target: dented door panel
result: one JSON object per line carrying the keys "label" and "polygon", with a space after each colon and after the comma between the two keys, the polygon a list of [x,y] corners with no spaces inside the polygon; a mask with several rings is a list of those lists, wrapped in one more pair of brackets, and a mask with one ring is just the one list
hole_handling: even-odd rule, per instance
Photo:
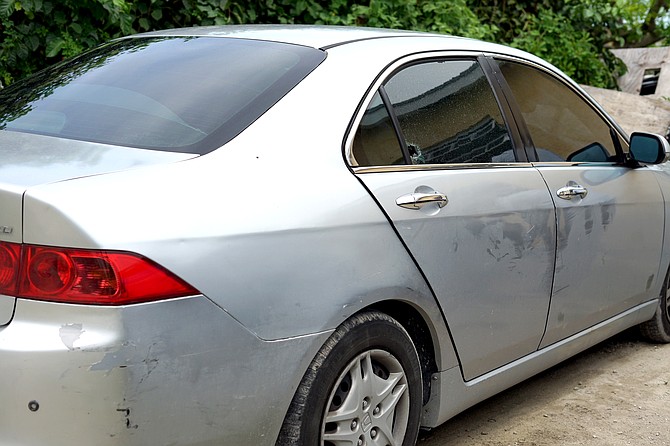
{"label": "dented door panel", "polygon": [[[489,169],[465,169],[368,173],[359,176],[382,206],[425,275],[441,305],[454,340],[466,381],[510,362],[536,350],[544,331],[553,275],[555,239],[554,208],[543,181],[537,170],[527,167],[501,167]],[[434,189],[447,197],[448,203],[440,209],[436,203],[414,211],[398,206],[397,198],[423,189]]]}
{"label": "dented door panel", "polygon": [[[619,166],[555,166],[547,165],[538,167],[549,188],[557,209],[557,249],[556,270],[546,336],[542,340],[542,347],[552,344],[639,304],[657,297],[664,224],[664,209],[663,198],[653,171],[645,168],[635,169]],[[557,191],[571,182],[581,185],[587,192],[584,197],[577,196],[570,200],[559,198]]]}

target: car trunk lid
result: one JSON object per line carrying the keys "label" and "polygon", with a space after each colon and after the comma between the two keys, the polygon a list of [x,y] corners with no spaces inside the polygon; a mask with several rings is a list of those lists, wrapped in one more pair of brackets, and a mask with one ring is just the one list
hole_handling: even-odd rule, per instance
{"label": "car trunk lid", "polygon": [[[158,164],[180,161],[198,156],[190,154],[137,149],[86,142],[8,131],[0,131],[0,241],[19,243],[23,242],[23,198],[25,191],[31,187],[43,184],[66,181],[71,179]],[[0,326],[10,323],[14,310],[14,297],[0,295]]]}
{"label": "car trunk lid", "polygon": [[4,189],[13,189],[19,194],[28,187],[71,179],[150,165],[180,161],[198,156],[194,154],[142,149],[101,144],[27,133],[7,131],[0,131],[0,182]]}

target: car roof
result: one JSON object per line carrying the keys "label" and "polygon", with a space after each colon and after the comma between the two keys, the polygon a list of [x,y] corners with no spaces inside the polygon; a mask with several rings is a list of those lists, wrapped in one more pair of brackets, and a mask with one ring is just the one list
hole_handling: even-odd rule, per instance
{"label": "car roof", "polygon": [[445,39],[466,40],[458,37],[414,31],[360,27],[313,25],[224,25],[220,26],[213,26],[173,29],[137,34],[130,37],[170,36],[177,37],[218,37],[239,38],[271,41],[308,46],[321,49],[363,40],[394,37],[423,36],[440,37]]}
{"label": "car roof", "polygon": [[125,38],[158,37],[217,37],[261,40],[300,45],[324,50],[343,45],[375,40],[379,41],[393,38],[402,40],[404,50],[409,51],[458,50],[504,54],[532,61],[546,67],[552,66],[545,61],[521,50],[493,43],[473,39],[442,34],[403,30],[345,26],[315,25],[269,25],[227,25],[170,29],[132,35]]}

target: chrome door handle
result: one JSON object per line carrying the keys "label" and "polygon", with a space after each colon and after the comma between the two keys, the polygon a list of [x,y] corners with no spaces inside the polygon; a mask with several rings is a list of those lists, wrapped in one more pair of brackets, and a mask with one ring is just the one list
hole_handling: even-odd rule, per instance
{"label": "chrome door handle", "polygon": [[583,199],[587,195],[588,191],[586,188],[572,181],[571,181],[564,187],[560,188],[557,192],[557,196],[562,199],[569,200],[577,196]]}
{"label": "chrome door handle", "polygon": [[401,207],[408,209],[417,210],[430,203],[436,203],[439,208],[443,208],[448,202],[447,196],[438,192],[428,193],[417,192],[404,195],[396,199],[396,204]]}

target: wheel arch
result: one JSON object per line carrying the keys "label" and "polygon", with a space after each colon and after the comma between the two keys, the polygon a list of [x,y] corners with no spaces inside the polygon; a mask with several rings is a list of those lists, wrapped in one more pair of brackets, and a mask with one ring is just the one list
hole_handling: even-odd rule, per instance
{"label": "wheel arch", "polygon": [[428,315],[410,303],[398,300],[388,300],[374,303],[361,311],[377,310],[388,315],[398,321],[408,333],[415,346],[422,370],[423,392],[423,405],[427,404],[431,396],[431,382],[433,374],[444,369],[445,362],[450,363],[456,359],[451,338],[443,322],[439,325],[434,323]]}
{"label": "wheel arch", "polygon": [[[415,300],[404,300],[400,297],[375,300],[347,315],[338,326],[339,327],[358,315],[371,312],[383,313],[396,321],[406,331],[415,347],[421,369],[421,379],[423,384],[422,401],[422,426],[427,414],[432,414],[441,404],[442,394],[440,386],[431,385],[440,372],[459,366],[453,343],[441,311],[435,300],[426,295],[417,296],[413,294],[411,290],[406,290]],[[290,442],[294,435],[288,427],[297,423],[292,414],[292,408],[299,404],[306,394],[301,388],[301,384],[297,384],[292,402],[286,412],[282,428],[277,441],[276,445],[295,444]],[[318,342],[317,353],[310,359],[310,363],[300,381],[301,383],[311,374],[315,373],[313,366],[314,361],[323,360],[319,352],[328,342]],[[434,426],[429,421],[428,426]],[[395,295],[399,296],[397,289]]]}

